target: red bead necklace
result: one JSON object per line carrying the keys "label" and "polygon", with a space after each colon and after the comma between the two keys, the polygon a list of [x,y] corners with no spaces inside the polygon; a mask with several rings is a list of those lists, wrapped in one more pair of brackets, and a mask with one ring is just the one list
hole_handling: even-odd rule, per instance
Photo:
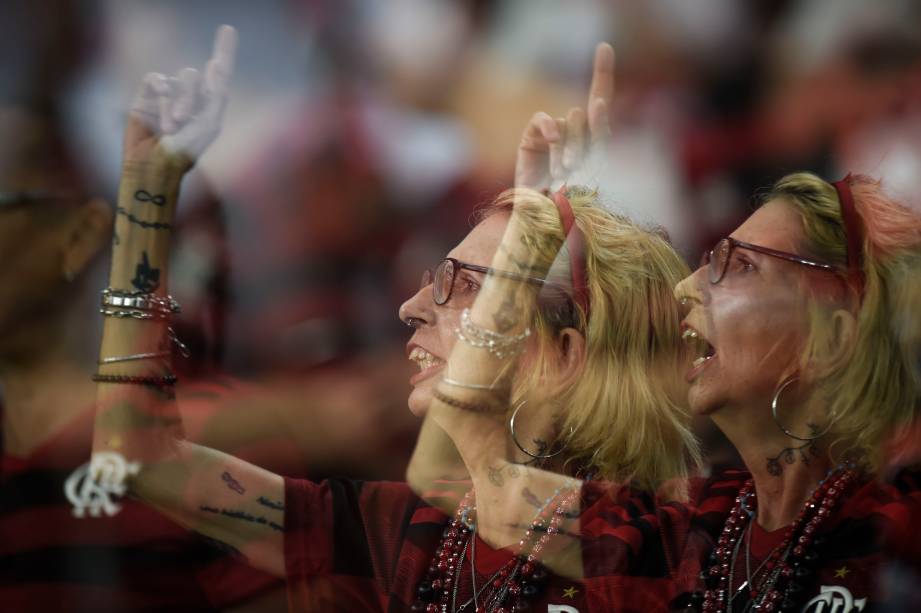
{"label": "red bead necklace", "polygon": [[466,602],[458,606],[457,597],[462,568],[469,547],[475,547],[475,509],[472,490],[465,495],[454,517],[446,528],[425,578],[417,590],[418,599],[412,607],[412,611],[423,611],[427,613],[445,613],[470,609],[476,613],[505,613],[528,610],[530,601],[538,595],[548,575],[538,562],[539,555],[559,528],[577,496],[577,489],[560,488],[549,498],[538,512],[518,545],[519,553],[505,564],[478,590],[476,586],[476,572],[473,562],[470,569],[474,595]]}
{"label": "red bead necklace", "polygon": [[741,489],[711,556],[711,566],[700,574],[707,587],[707,591],[694,593],[688,609],[695,610],[702,604],[700,610],[706,613],[731,612],[733,599],[747,587],[752,610],[769,612],[796,610],[798,597],[803,590],[803,582],[809,579],[818,556],[814,548],[821,543],[817,538],[820,528],[829,518],[846,489],[857,480],[857,472],[850,464],[833,470],[820,482],[795,519],[787,528],[783,542],[771,552],[761,567],[740,586],[733,587],[736,562],[746,529],[756,514],[757,500],[752,479],[748,480]]}

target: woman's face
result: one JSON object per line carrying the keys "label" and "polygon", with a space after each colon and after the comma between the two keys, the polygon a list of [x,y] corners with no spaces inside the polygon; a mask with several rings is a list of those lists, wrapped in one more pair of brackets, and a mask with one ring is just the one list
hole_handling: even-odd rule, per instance
{"label": "woman's face", "polygon": [[[726,407],[769,406],[770,399],[781,381],[793,373],[801,353],[807,329],[808,307],[804,291],[808,284],[824,281],[816,275],[829,276],[828,272],[814,271],[795,263],[749,250],[734,248],[725,276],[718,284],[710,284],[707,266],[701,267],[676,287],[678,299],[687,299],[689,311],[682,324],[683,337],[691,346],[693,363],[685,374],[689,384],[689,403],[694,414],[709,414]],[[760,208],[732,233],[732,237],[744,242],[802,255],[804,240],[801,217],[790,204],[774,199]]]}
{"label": "woman's face", "polygon": [[[410,411],[419,416],[423,416],[430,404],[433,390],[439,378],[456,340],[454,330],[459,327],[460,315],[464,308],[470,308],[483,281],[483,274],[465,269],[459,269],[456,274],[453,290],[447,303],[438,306],[434,303],[431,285],[426,285],[400,307],[399,314],[400,318],[414,327],[415,331],[406,347],[408,358],[419,366],[420,371],[409,380],[413,388],[408,401]],[[475,227],[448,255],[464,263],[489,266],[501,240],[509,218],[508,213],[497,213],[490,216]],[[433,268],[437,262],[426,263]]]}

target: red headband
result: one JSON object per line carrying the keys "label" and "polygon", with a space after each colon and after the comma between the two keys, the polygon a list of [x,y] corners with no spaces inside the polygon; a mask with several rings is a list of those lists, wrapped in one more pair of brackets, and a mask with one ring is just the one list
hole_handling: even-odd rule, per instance
{"label": "red headband", "polygon": [[562,186],[558,191],[548,194],[556,206],[560,217],[564,236],[569,252],[570,261],[571,283],[573,289],[574,299],[582,308],[587,321],[590,311],[590,301],[585,264],[584,238],[581,230],[575,222],[574,214],[570,203],[564,192],[566,186]]}
{"label": "red headband", "polygon": [[846,237],[846,258],[849,279],[862,298],[864,281],[863,264],[863,228],[854,204],[853,196],[850,185],[851,175],[850,172],[845,178],[833,183],[838,195]]}

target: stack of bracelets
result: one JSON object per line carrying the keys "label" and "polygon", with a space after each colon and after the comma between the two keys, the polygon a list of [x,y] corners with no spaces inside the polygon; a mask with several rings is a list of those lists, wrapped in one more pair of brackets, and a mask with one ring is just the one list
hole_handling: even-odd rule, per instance
{"label": "stack of bracelets", "polygon": [[[106,317],[126,318],[150,321],[168,321],[171,315],[181,312],[179,303],[170,296],[164,297],[142,292],[128,292],[106,287],[102,292],[100,313]],[[144,385],[159,388],[172,386],[178,381],[174,374],[168,371],[160,376],[95,373],[92,379],[97,382]],[[167,332],[169,337],[166,346],[157,351],[136,353],[128,355],[104,357],[99,360],[100,365],[142,360],[168,358],[171,354],[169,347],[169,342],[175,343],[184,357],[188,355],[187,349],[178,339],[172,329],[168,327]]]}
{"label": "stack of bracelets", "polygon": [[[460,326],[454,330],[455,336],[460,340],[473,347],[485,350],[500,360],[518,355],[524,348],[525,343],[531,334],[531,329],[526,327],[521,333],[515,335],[503,334],[478,325],[471,321],[469,309],[464,309],[461,314]],[[472,401],[462,400],[447,394],[436,388],[433,393],[434,397],[441,402],[459,409],[473,412],[486,413],[493,413],[504,410],[501,406],[497,406],[492,398],[487,402],[482,400]],[[496,392],[496,383],[489,384],[471,383],[456,380],[446,376],[442,381],[446,385],[456,388],[478,391]]]}
{"label": "stack of bracelets", "polygon": [[470,320],[470,309],[464,309],[461,315],[460,327],[454,330],[457,338],[474,347],[483,348],[500,359],[515,356],[523,350],[525,342],[532,332],[526,327],[523,332],[517,335],[508,335],[499,333],[477,325]]}

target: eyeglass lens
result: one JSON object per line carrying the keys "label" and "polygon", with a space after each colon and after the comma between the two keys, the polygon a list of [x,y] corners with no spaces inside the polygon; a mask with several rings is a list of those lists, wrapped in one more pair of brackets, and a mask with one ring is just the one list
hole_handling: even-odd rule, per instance
{"label": "eyeglass lens", "polygon": [[435,304],[442,305],[446,303],[450,297],[453,285],[455,273],[454,264],[451,260],[446,259],[441,261],[435,270],[433,286],[433,295]]}
{"label": "eyeglass lens", "polygon": [[711,253],[709,272],[709,281],[714,284],[719,283],[725,274],[728,264],[732,245],[728,239],[721,239],[714,248]]}

